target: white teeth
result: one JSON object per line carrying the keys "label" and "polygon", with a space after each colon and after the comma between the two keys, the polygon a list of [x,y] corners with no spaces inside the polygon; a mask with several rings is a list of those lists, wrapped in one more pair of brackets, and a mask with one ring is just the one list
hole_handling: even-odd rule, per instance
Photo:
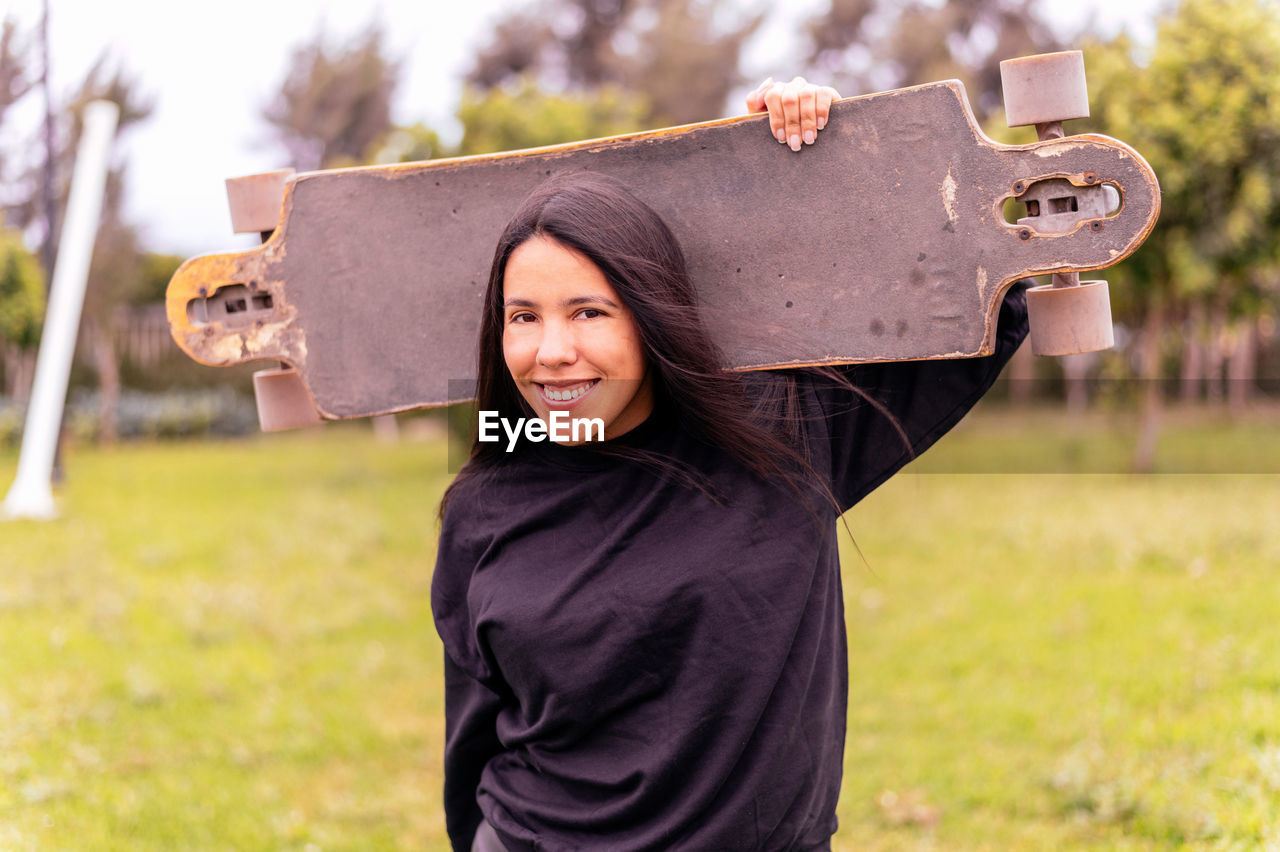
{"label": "white teeth", "polygon": [[594,384],[594,382],[589,382],[572,389],[556,390],[544,386],[544,391],[547,397],[554,401],[569,401],[578,399],[581,395],[587,392]]}

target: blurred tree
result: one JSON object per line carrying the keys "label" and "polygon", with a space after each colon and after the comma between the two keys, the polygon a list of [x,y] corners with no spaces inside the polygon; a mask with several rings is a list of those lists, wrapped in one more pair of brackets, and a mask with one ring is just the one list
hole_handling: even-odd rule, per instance
{"label": "blurred tree", "polygon": [[[25,249],[20,233],[6,229],[7,207],[14,202],[19,183],[6,149],[0,146],[0,365],[4,374],[4,386],[0,390],[11,396],[23,396],[29,383],[27,349],[37,339],[43,311],[45,278],[36,258]],[[32,88],[33,80],[28,70],[27,46],[20,40],[16,23],[7,18],[0,25],[0,131],[4,128],[6,115],[11,107],[23,98]]]}
{"label": "blurred tree", "polygon": [[168,285],[173,276],[184,261],[183,256],[161,253],[148,252],[141,259],[137,286],[130,301],[140,305],[163,303]]}
{"label": "blurred tree", "polygon": [[24,247],[20,232],[0,227],[0,341],[24,347],[29,346],[38,339],[43,317],[45,298],[45,276],[35,256]]}
{"label": "blurred tree", "polygon": [[391,99],[398,82],[400,63],[385,56],[383,30],[376,23],[350,48],[342,51],[327,44],[323,32],[294,51],[284,80],[276,97],[261,113],[288,154],[292,166],[300,171],[365,163],[393,127],[390,112]]}
{"label": "blurred tree", "polygon": [[136,229],[115,215],[103,217],[95,244],[84,308],[85,345],[90,349],[99,386],[99,440],[105,444],[115,443],[116,412],[121,386],[117,337],[120,309],[135,298],[143,281],[144,257]]}
{"label": "blurred tree", "polygon": [[[119,388],[119,370],[112,337],[118,307],[133,298],[139,286],[142,255],[136,229],[124,219],[125,166],[117,158],[107,176],[102,213],[91,264],[83,311],[85,331],[84,342],[92,352],[101,389],[101,410],[105,441],[112,439]],[[135,80],[105,52],[92,66],[61,112],[55,143],[54,167],[56,178],[54,209],[65,210],[70,190],[70,183],[83,126],[84,107],[93,100],[110,100],[120,108],[116,137],[149,116],[154,106]],[[44,203],[38,173],[44,164],[33,164],[21,183],[30,189],[8,210],[16,226],[23,229],[44,219]]]}
{"label": "blurred tree", "polygon": [[[6,19],[0,25],[0,128],[4,128],[5,116],[9,109],[26,95],[33,88],[34,81],[28,69],[27,46],[20,41],[16,25],[12,20]],[[0,227],[5,223],[4,207],[13,202],[13,193],[17,183],[15,176],[9,174],[12,167],[4,147],[0,147]]]}
{"label": "blurred tree", "polygon": [[[713,119],[725,114],[729,94],[743,79],[739,66],[743,45],[763,22],[764,13],[757,13],[722,29],[718,22],[729,4],[691,0],[659,0],[644,17],[652,21],[649,25],[637,27],[634,35],[635,47],[622,53],[623,83],[629,90],[642,93],[649,102],[651,109],[648,122],[658,125],[683,124]],[[741,105],[731,106],[735,113],[743,112]],[[628,39],[615,40],[626,46]]]}
{"label": "blurred tree", "polygon": [[1042,0],[953,0],[940,4],[926,0],[829,0],[829,7],[805,26],[810,45],[808,63],[812,77],[830,81],[845,95],[885,90],[942,79],[962,79],[981,123],[1002,109],[999,60],[1062,49],[1062,38],[1045,20]]}
{"label": "blurred tree", "polygon": [[424,123],[419,122],[406,127],[398,127],[389,133],[375,152],[372,160],[379,164],[401,163],[428,160],[452,155],[452,151],[441,141],[439,134]]}
{"label": "blurred tree", "polygon": [[34,82],[27,68],[26,45],[19,41],[16,23],[6,18],[0,26],[0,127],[8,109],[23,97],[32,87]]}
{"label": "blurred tree", "polygon": [[[101,216],[84,303],[85,342],[93,354],[101,389],[102,423],[114,424],[119,387],[118,368],[112,336],[118,306],[133,298],[139,285],[142,254],[136,229],[125,220],[123,208],[126,179],[125,165],[117,158],[108,173]],[[91,67],[61,115],[55,155],[56,188],[55,209],[65,210],[70,190],[70,182],[83,125],[84,107],[93,100],[110,100],[120,108],[116,137],[149,116],[154,105],[120,63],[113,63],[106,52]],[[20,228],[42,220],[43,214],[42,194],[31,192],[10,210]],[[115,434],[107,424],[104,428],[104,440],[111,441]],[[39,186],[39,180],[27,180],[28,185]]]}
{"label": "blurred tree", "polygon": [[631,132],[642,126],[646,108],[645,100],[613,85],[606,85],[589,92],[554,95],[540,91],[530,78],[523,78],[516,87],[494,89],[484,94],[472,88],[465,91],[457,114],[464,127],[464,134],[458,149],[458,154],[476,154],[541,146]]}
{"label": "blurred tree", "polygon": [[732,4],[711,0],[543,0],[514,11],[496,26],[490,43],[480,51],[466,81],[481,92],[505,86],[524,87],[531,85],[546,92],[588,93],[611,86],[643,96],[645,108],[640,127],[687,123],[715,118],[724,112],[730,91],[740,82],[739,59],[743,45],[764,20],[761,12],[745,16],[731,12]]}
{"label": "blurred tree", "polygon": [[[126,166],[118,159],[108,174],[103,209],[91,264],[83,311],[86,331],[85,342],[91,350],[99,384],[99,441],[112,444],[116,436],[116,412],[120,389],[119,357],[116,348],[116,330],[120,307],[138,298],[143,282],[144,255],[136,227],[126,221],[123,210],[126,181]],[[72,130],[67,152],[70,172],[70,154],[77,149],[83,126],[84,107],[95,99],[113,101],[121,111],[116,136],[150,116],[154,103],[142,93],[136,79],[129,76],[119,64],[109,69],[105,55],[93,67],[69,103]],[[65,200],[59,203],[59,209],[65,209]]]}
{"label": "blurred tree", "polygon": [[1280,58],[1280,7],[1270,0],[1185,0],[1158,25],[1155,43],[1142,53],[1124,36],[1089,53],[1093,122],[1101,131],[1128,141],[1148,159],[1160,178],[1163,194],[1161,219],[1142,250],[1109,273],[1117,312],[1143,324],[1141,374],[1146,383],[1144,427],[1135,456],[1135,468],[1149,470],[1154,457],[1167,326],[1185,316],[1225,311],[1228,317],[1257,317],[1264,309],[1274,311],[1280,279]]}
{"label": "blurred tree", "polygon": [[24,247],[20,232],[0,227],[0,361],[4,374],[4,384],[0,392],[17,399],[24,399],[29,391],[34,367],[33,345],[38,339],[43,317],[45,301],[45,277],[37,258]]}
{"label": "blurred tree", "polygon": [[[63,210],[69,193],[74,160],[83,126],[83,108],[91,101],[101,99],[115,102],[120,110],[116,136],[149,116],[154,106],[153,102],[142,93],[136,80],[128,75],[119,63],[112,64],[109,54],[103,53],[91,67],[84,79],[67,101],[67,105],[60,116],[56,136],[54,161],[56,176],[55,209]],[[9,209],[14,226],[24,228],[41,221],[44,214],[42,196],[36,189],[42,164],[36,163],[19,182],[30,188]],[[117,161],[108,176],[104,204],[103,221],[122,215],[124,184],[124,167]]]}
{"label": "blurred tree", "polygon": [[[548,74],[551,70],[541,67],[549,64],[543,57],[545,47],[556,42],[554,29],[535,6],[525,6],[511,11],[495,25],[489,43],[479,50],[472,67],[466,77],[467,84],[482,90],[496,88],[511,79],[541,72]],[[566,66],[559,72],[562,79],[557,81],[557,88],[566,88],[571,70]],[[572,52],[563,47],[565,63]]]}

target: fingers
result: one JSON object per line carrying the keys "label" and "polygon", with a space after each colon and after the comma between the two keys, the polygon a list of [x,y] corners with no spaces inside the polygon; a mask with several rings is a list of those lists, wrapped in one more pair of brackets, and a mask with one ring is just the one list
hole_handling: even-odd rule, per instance
{"label": "fingers", "polygon": [[766,91],[765,100],[770,116],[771,132],[780,143],[786,144],[794,151],[799,151],[802,143],[800,112],[800,92],[804,82],[802,78],[797,77],[788,83],[775,83]]}
{"label": "fingers", "polygon": [[746,107],[749,114],[761,113],[767,110],[764,98],[765,93],[769,87],[773,85],[773,78],[769,77],[753,91],[747,95],[746,102]]}
{"label": "fingers", "polygon": [[[806,144],[813,144],[816,140],[817,127],[816,120],[816,93],[814,87],[804,87],[798,93],[798,103],[799,109],[797,117],[802,140]],[[791,147],[796,150],[794,143]]]}
{"label": "fingers", "polygon": [[781,101],[783,87],[779,84],[772,84],[764,93],[763,100],[770,119],[770,133],[781,143],[786,143],[786,138],[784,113]]}
{"label": "fingers", "polygon": [[775,83],[768,79],[747,97],[748,109],[753,112],[768,111],[770,118],[770,133],[781,143],[786,144],[794,151],[800,151],[803,145],[812,145],[829,119],[831,102],[840,98],[838,92],[830,86],[821,87],[808,83],[803,77],[796,77],[788,83]]}
{"label": "fingers", "polygon": [[823,129],[828,121],[830,107],[833,101],[841,99],[839,94],[833,87],[825,86],[815,90],[815,121],[817,130]]}

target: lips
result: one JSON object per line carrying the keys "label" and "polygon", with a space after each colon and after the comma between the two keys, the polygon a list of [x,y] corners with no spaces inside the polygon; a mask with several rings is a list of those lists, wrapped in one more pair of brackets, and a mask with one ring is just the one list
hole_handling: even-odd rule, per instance
{"label": "lips", "polygon": [[535,382],[543,401],[549,406],[561,408],[571,407],[580,401],[600,382],[599,378],[579,381]]}

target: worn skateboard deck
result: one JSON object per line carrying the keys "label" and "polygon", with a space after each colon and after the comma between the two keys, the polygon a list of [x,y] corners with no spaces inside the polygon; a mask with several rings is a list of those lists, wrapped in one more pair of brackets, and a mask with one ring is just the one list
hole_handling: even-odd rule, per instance
{"label": "worn skateboard deck", "polygon": [[[482,299],[497,237],[526,194],[552,174],[587,171],[614,175],[662,216],[682,243],[709,329],[733,369],[978,356],[992,352],[999,305],[1008,286],[1026,275],[1104,269],[1132,253],[1152,230],[1159,211],[1159,184],[1143,158],[1120,141],[1088,134],[1018,146],[998,145],[980,132],[959,81],[948,81],[838,101],[817,142],[797,155],[771,139],[764,116],[745,117],[569,145],[487,156],[299,174],[287,186],[278,228],[257,250],[194,258],[177,271],[168,289],[167,310],[177,344],[198,361],[221,366],[262,359],[285,361],[297,370],[322,418],[360,417],[464,401],[473,378]],[[1006,222],[1003,210],[1007,199],[1041,199],[1026,205],[1056,222],[1051,229]],[[1099,197],[1108,184],[1121,203],[1109,216]]]}

